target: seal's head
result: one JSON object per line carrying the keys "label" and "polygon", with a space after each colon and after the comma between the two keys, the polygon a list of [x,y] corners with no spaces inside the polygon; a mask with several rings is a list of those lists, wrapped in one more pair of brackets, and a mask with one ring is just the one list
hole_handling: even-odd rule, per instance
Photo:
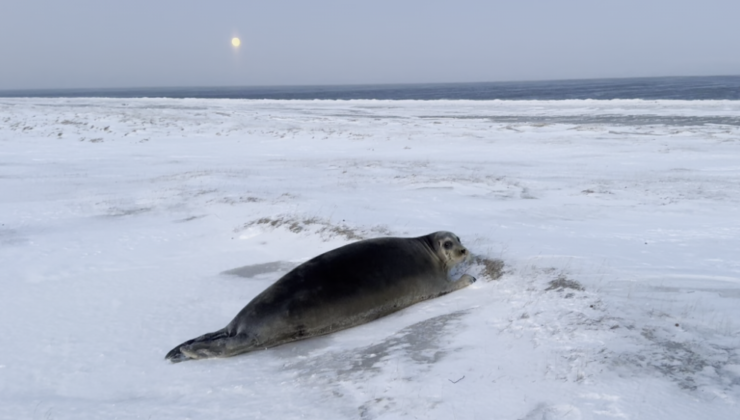
{"label": "seal's head", "polygon": [[451,269],[460,263],[467,261],[470,256],[469,251],[462,245],[458,236],[450,232],[444,231],[439,231],[429,235],[434,250],[437,255],[442,261],[447,270]]}

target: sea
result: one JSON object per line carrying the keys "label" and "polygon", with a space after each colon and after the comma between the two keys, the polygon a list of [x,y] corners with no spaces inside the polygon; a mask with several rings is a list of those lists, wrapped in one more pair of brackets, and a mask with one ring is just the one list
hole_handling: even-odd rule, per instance
{"label": "sea", "polygon": [[291,86],[174,87],[19,90],[0,91],[0,97],[68,97],[155,98],[219,98],[242,99],[305,100],[353,100],[357,99],[394,100],[558,100],[581,99],[607,100],[618,99],[669,100],[740,100],[740,76],[704,76],[700,77],[662,77],[501,82],[408,84],[355,85]]}

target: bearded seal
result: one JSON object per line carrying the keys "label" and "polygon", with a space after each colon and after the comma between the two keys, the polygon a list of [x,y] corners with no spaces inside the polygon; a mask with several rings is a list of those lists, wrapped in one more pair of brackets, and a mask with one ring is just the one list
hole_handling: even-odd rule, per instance
{"label": "bearded seal", "polygon": [[166,355],[166,359],[174,363],[192,359],[226,357],[325,334],[369,322],[424,300],[440,296],[468,286],[477,280],[466,273],[454,282],[449,277],[450,269],[468,259],[470,254],[454,233],[442,231],[415,238],[379,238],[359,241],[322,254],[293,269],[249,302],[225,328],[187,341],[177,346]]}

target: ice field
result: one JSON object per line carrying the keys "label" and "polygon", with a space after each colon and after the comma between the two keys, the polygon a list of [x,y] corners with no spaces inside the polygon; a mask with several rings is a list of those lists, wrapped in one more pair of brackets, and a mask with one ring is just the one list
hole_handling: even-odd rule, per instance
{"label": "ice field", "polygon": [[[0,419],[351,419],[740,419],[740,101],[284,101],[177,99],[0,99]],[[349,242],[379,236],[419,236],[440,230],[452,230],[479,259],[463,268],[479,279],[475,285],[349,330],[236,357],[171,364],[163,356],[180,342],[224,327],[248,301],[298,263]]]}

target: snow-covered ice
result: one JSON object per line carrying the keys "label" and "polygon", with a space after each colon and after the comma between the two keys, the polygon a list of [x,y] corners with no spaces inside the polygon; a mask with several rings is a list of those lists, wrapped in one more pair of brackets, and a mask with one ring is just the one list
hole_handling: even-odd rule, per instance
{"label": "snow-covered ice", "polygon": [[[740,412],[740,101],[285,101],[134,99],[0,99],[0,418],[71,419],[417,418],[422,419],[737,419]],[[169,364],[164,354],[182,341],[223,327],[254,296],[299,262],[357,239],[381,236],[418,236],[439,230],[453,230],[477,256],[505,262],[503,277],[491,279],[481,263],[465,267],[480,280],[467,289],[413,306],[375,322],[334,334],[231,358]]]}

